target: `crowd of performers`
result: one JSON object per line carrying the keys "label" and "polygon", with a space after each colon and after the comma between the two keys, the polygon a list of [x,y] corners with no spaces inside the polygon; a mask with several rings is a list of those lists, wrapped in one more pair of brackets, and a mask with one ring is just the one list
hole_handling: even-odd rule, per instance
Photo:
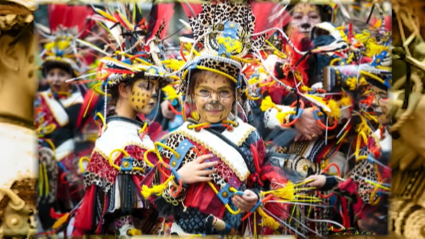
{"label": "crowd of performers", "polygon": [[[39,152],[40,174],[38,186],[39,198],[39,217],[44,235],[63,232],[66,236],[97,235],[113,235],[123,237],[138,235],[294,235],[300,238],[338,234],[385,234],[387,230],[387,212],[390,174],[389,157],[391,138],[386,128],[390,122],[388,89],[391,81],[391,38],[390,19],[384,15],[381,4],[367,4],[347,7],[367,17],[354,19],[346,6],[298,4],[287,6],[271,3],[239,3],[222,2],[211,4],[180,4],[189,20],[180,20],[191,34],[180,34],[180,48],[178,54],[170,55],[166,43],[168,25],[178,3],[153,5],[149,15],[144,17],[138,5],[90,6],[49,5],[55,24],[50,23],[50,31],[38,25],[38,29],[49,42],[44,46],[40,70],[50,86],[48,90],[40,92],[35,102],[35,123],[40,136]],[[94,129],[98,129],[95,141],[87,135]],[[68,19],[59,24],[58,18]]]}

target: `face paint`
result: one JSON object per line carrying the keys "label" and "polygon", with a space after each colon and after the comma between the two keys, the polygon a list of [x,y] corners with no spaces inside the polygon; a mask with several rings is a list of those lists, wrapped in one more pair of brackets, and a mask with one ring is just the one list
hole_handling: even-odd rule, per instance
{"label": "face paint", "polygon": [[[157,91],[158,87],[158,86],[157,82],[145,80],[144,79],[140,79],[135,81],[131,90],[131,94],[129,98],[128,97],[129,102],[132,107],[136,112],[146,114],[148,107],[147,107],[150,103],[153,94]],[[148,115],[152,109],[150,109]]]}
{"label": "face paint", "polygon": [[372,103],[372,107],[377,117],[379,123],[383,125],[389,124],[390,122],[390,118],[389,109],[390,99],[388,96],[388,92],[379,88],[375,86],[372,86],[371,89],[374,95],[374,98]]}
{"label": "face paint", "polygon": [[152,111],[155,106],[155,105],[157,101],[158,93],[157,95],[156,90],[151,96],[151,98],[149,100],[147,105],[143,108],[141,113],[145,115],[149,115]]}
{"label": "face paint", "polygon": [[200,123],[215,123],[220,122],[227,119],[232,109],[232,105],[234,101],[234,88],[232,85],[230,80],[221,75],[214,73],[207,73],[205,79],[197,79],[193,97],[197,112],[200,117]]}
{"label": "face paint", "polygon": [[295,6],[293,10],[292,16],[292,20],[290,23],[290,29],[296,29],[301,33],[305,34],[307,36],[309,35],[311,31],[314,26],[322,21],[318,7],[314,4],[300,3]]}

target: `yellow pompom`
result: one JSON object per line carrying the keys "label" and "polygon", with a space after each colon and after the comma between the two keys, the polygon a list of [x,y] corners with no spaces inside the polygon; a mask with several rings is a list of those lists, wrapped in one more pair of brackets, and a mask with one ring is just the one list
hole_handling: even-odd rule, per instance
{"label": "yellow pompom", "polygon": [[339,119],[341,112],[340,114],[340,109],[338,103],[332,99],[328,101],[328,106],[331,110],[331,111],[328,115],[330,118]]}
{"label": "yellow pompom", "polygon": [[343,96],[339,102],[338,101],[338,105],[341,107],[342,106],[346,106],[351,105],[351,100],[349,96],[348,95],[344,95],[346,96]]}
{"label": "yellow pompom", "polygon": [[263,98],[260,108],[262,111],[266,111],[271,108],[276,108],[280,113],[280,109],[276,107],[276,106],[272,101],[271,97],[269,96],[267,96],[264,100]]}

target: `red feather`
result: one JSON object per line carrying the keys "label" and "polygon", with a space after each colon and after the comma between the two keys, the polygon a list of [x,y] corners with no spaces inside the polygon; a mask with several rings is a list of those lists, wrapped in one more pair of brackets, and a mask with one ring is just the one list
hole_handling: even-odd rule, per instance
{"label": "red feather", "polygon": [[[94,22],[91,21],[87,22],[86,19],[94,14],[94,12],[90,6],[71,6],[64,4],[52,4],[48,6],[48,10],[49,22],[50,28],[52,32],[56,32],[57,28],[61,25],[66,28],[70,28],[77,27],[79,32],[83,30],[84,28],[89,29],[93,26]],[[81,36],[82,37],[88,33],[84,32]]]}
{"label": "red feather", "polygon": [[[282,27],[288,24],[292,18],[290,14],[286,10],[281,14],[277,14],[284,8],[280,4],[271,2],[261,2],[253,1],[251,4],[253,14],[256,18],[255,28],[254,33],[258,33],[270,28],[275,27],[282,29]],[[267,37],[268,39],[272,35],[274,31],[269,31]]]}
{"label": "red feather", "polygon": [[153,9],[152,8],[151,18],[149,22],[148,31],[151,35],[147,36],[146,41],[148,41],[154,36],[158,33],[157,32],[162,24],[165,23],[164,28],[161,33],[160,35],[160,39],[163,39],[167,33],[168,25],[174,13],[174,3],[166,3],[162,4],[155,5]]}

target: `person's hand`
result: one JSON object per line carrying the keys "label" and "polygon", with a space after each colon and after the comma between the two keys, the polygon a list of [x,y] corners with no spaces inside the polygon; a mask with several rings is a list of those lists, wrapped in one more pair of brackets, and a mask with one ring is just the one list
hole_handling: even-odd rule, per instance
{"label": "person's hand", "polygon": [[166,100],[162,102],[160,106],[161,106],[161,111],[163,116],[168,119],[173,119],[175,117],[175,113],[171,110],[170,110],[169,106],[169,102],[170,101]]}
{"label": "person's hand", "polygon": [[204,161],[213,157],[213,155],[203,155],[201,156],[200,156],[194,160],[182,166],[177,172],[181,179],[183,184],[191,184],[199,182],[207,182],[212,180],[212,177],[210,175],[216,171],[215,169],[207,170],[207,168],[211,168],[217,165],[219,161],[211,162],[204,162]]}
{"label": "person's hand", "polygon": [[314,187],[318,189],[322,188],[325,185],[326,181],[326,176],[324,175],[313,175],[305,179],[305,181],[314,180],[312,181],[307,183],[307,186],[310,187]]}
{"label": "person's hand", "polygon": [[[295,127],[300,134],[305,138],[302,139],[308,140],[312,140],[317,137],[323,133],[323,129],[320,126],[316,121],[315,116],[314,118],[313,108],[309,108],[304,110],[301,116],[295,124]],[[295,141],[299,140],[301,136],[297,138],[296,136]]]}
{"label": "person's hand", "polygon": [[242,212],[247,212],[249,211],[257,204],[258,198],[257,194],[250,190],[245,190],[243,196],[238,195],[234,195],[232,198],[232,201],[237,208],[241,209]]}

